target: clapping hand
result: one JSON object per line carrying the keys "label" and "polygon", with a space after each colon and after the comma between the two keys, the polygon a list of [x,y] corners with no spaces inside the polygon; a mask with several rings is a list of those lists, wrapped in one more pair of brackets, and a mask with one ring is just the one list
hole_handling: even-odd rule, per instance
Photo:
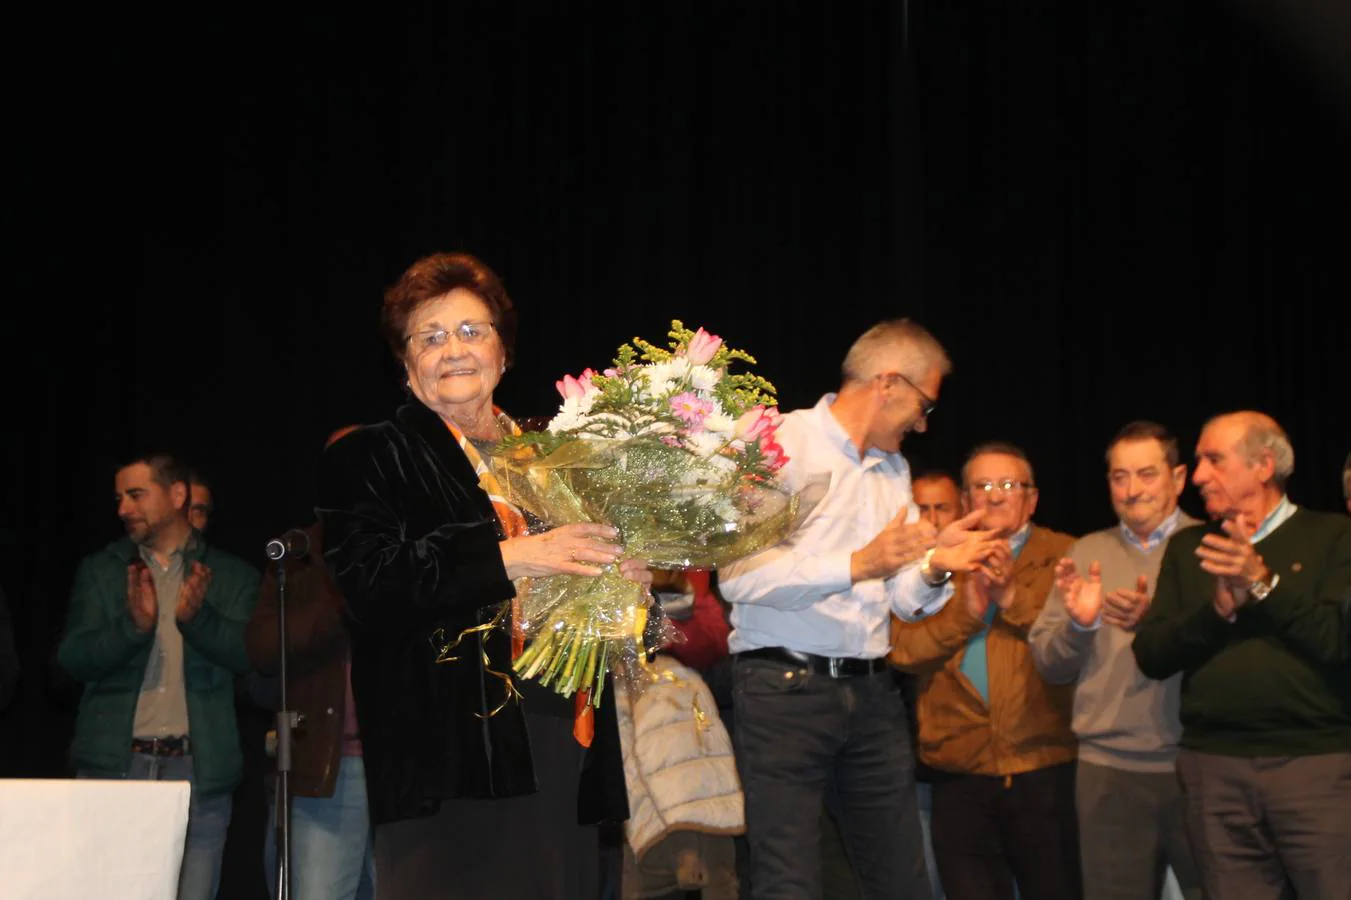
{"label": "clapping hand", "polygon": [[127,603],[128,611],[137,629],[143,633],[150,633],[155,629],[158,615],[158,605],[152,576],[147,566],[142,562],[135,562],[127,567]]}
{"label": "clapping hand", "polygon": [[1014,562],[1013,552],[1007,540],[998,543],[984,560],[979,563],[976,572],[971,576],[982,581],[992,601],[1002,610],[1007,609],[1012,603],[1015,593],[1011,586]]}
{"label": "clapping hand", "polygon": [[863,548],[851,555],[851,577],[854,582],[890,577],[902,568],[918,560],[929,548],[934,546],[937,535],[933,524],[924,519],[908,524],[904,522],[909,510],[902,510]]}
{"label": "clapping hand", "polygon": [[1090,564],[1087,580],[1081,577],[1073,560],[1063,557],[1055,567],[1055,582],[1065,601],[1067,611],[1074,622],[1085,628],[1093,626],[1099,619],[1103,606],[1100,564],[1096,560]]}
{"label": "clapping hand", "polygon": [[1103,621],[1127,631],[1134,631],[1149,608],[1151,598],[1148,592],[1148,579],[1143,575],[1139,575],[1134,590],[1116,589],[1106,595],[1103,607]]}
{"label": "clapping hand", "polygon": [[180,589],[175,615],[178,622],[185,623],[191,621],[202,607],[211,579],[210,568],[195,560],[191,565],[191,570],[184,580]]}
{"label": "clapping hand", "polygon": [[982,530],[977,527],[983,515],[983,511],[976,510],[948,525],[937,535],[934,553],[930,561],[931,567],[948,572],[975,572],[988,559],[998,546],[1007,546],[1007,542],[996,539],[996,530]]}
{"label": "clapping hand", "polygon": [[1249,600],[1248,585],[1255,581],[1266,581],[1270,574],[1262,558],[1256,551],[1251,541],[1253,530],[1243,516],[1222,521],[1223,536],[1207,532],[1195,551],[1203,570],[1217,577],[1217,590],[1214,602],[1216,610],[1222,617],[1229,618]]}

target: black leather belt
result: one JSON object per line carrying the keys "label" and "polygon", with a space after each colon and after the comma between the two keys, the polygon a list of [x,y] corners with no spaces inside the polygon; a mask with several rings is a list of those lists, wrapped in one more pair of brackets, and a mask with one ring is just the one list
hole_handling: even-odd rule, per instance
{"label": "black leather belt", "polygon": [[887,664],[884,658],[866,659],[839,657],[828,657],[805,653],[780,647],[753,649],[736,654],[738,659],[756,659],[772,661],[796,668],[806,668],[832,678],[842,678],[879,673],[887,670]]}
{"label": "black leather belt", "polygon": [[191,754],[191,745],[189,737],[185,736],[168,737],[147,739],[137,738],[132,739],[132,751],[141,754],[159,757],[179,757]]}

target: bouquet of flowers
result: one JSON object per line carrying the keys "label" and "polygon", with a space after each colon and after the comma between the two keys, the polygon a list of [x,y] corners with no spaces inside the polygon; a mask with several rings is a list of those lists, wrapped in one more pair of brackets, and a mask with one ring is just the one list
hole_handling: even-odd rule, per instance
{"label": "bouquet of flowers", "polygon": [[[788,460],[774,438],[779,422],[772,384],[755,374],[728,372],[734,362],[756,363],[753,357],[701,329],[692,331],[673,320],[668,350],[637,338],[620,348],[611,368],[566,376],[556,384],[564,402],[543,431],[526,432],[503,441],[490,463],[509,499],[550,527],[579,522],[602,522],[618,527],[628,556],[646,560],[658,568],[716,567],[777,543],[791,530],[798,512],[798,498],[779,487],[773,475]],[[633,675],[646,662],[647,596],[640,586],[609,569],[598,578],[563,575],[534,579],[521,593],[521,626],[533,640],[514,664],[518,676],[537,679],[565,696],[589,689],[591,702],[598,705],[607,670]]]}

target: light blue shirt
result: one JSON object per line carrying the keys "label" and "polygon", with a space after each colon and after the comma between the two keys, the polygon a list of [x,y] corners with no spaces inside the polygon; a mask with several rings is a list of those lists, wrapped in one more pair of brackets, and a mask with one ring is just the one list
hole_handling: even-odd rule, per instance
{"label": "light blue shirt", "polygon": [[1257,530],[1250,539],[1250,543],[1255,544],[1271,534],[1296,512],[1297,506],[1289,501],[1287,496],[1283,495],[1280,502],[1265,518]]}
{"label": "light blue shirt", "polygon": [[[979,692],[984,700],[988,703],[988,672],[987,635],[998,609],[992,602],[986,610],[983,628],[970,638],[959,669]],[[1026,523],[1009,538],[1013,555],[1016,560],[1024,548],[1030,536],[1031,527],[1030,523]]]}
{"label": "light blue shirt", "polygon": [[734,653],[766,647],[778,647],[825,656],[870,659],[883,658],[890,648],[890,613],[910,622],[939,610],[953,593],[950,583],[934,588],[924,582],[917,562],[888,577],[852,582],[851,555],[864,547],[900,513],[908,523],[918,521],[919,511],[913,502],[909,467],[902,455],[873,448],[861,455],[830,409],[836,395],[826,394],[814,407],[786,414],[776,437],[788,458],[779,480],[787,490],[799,491],[828,482],[824,496],[794,533],[776,546],[720,570],[719,584],[723,595],[732,605],[729,649]]}
{"label": "light blue shirt", "polygon": [[1120,523],[1120,527],[1127,542],[1143,552],[1148,553],[1161,544],[1176,530],[1181,519],[1181,508],[1176,506],[1172,513],[1167,517],[1143,540],[1124,521]]}

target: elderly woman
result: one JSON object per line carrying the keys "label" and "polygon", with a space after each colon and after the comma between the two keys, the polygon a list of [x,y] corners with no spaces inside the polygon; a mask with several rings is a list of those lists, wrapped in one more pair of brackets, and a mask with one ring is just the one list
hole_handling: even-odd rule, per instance
{"label": "elderly woman", "polygon": [[[595,575],[622,555],[612,527],[585,523],[528,535],[524,515],[501,498],[483,457],[516,425],[493,404],[493,391],[512,360],[517,315],[498,277],[475,257],[441,253],[418,261],[386,292],[382,316],[385,337],[406,373],[412,399],[388,422],[361,428],[325,451],[318,508],[326,543],[326,559],[351,607],[352,684],[366,765],[379,894],[382,898],[594,898],[599,894],[597,822],[628,815],[612,692],[594,716],[590,741],[575,724],[575,703],[531,682],[516,684],[523,696],[516,700],[508,691],[512,660],[522,644],[510,611],[517,577],[560,574]],[[636,581],[651,583],[644,565],[626,560],[621,570]]]}

